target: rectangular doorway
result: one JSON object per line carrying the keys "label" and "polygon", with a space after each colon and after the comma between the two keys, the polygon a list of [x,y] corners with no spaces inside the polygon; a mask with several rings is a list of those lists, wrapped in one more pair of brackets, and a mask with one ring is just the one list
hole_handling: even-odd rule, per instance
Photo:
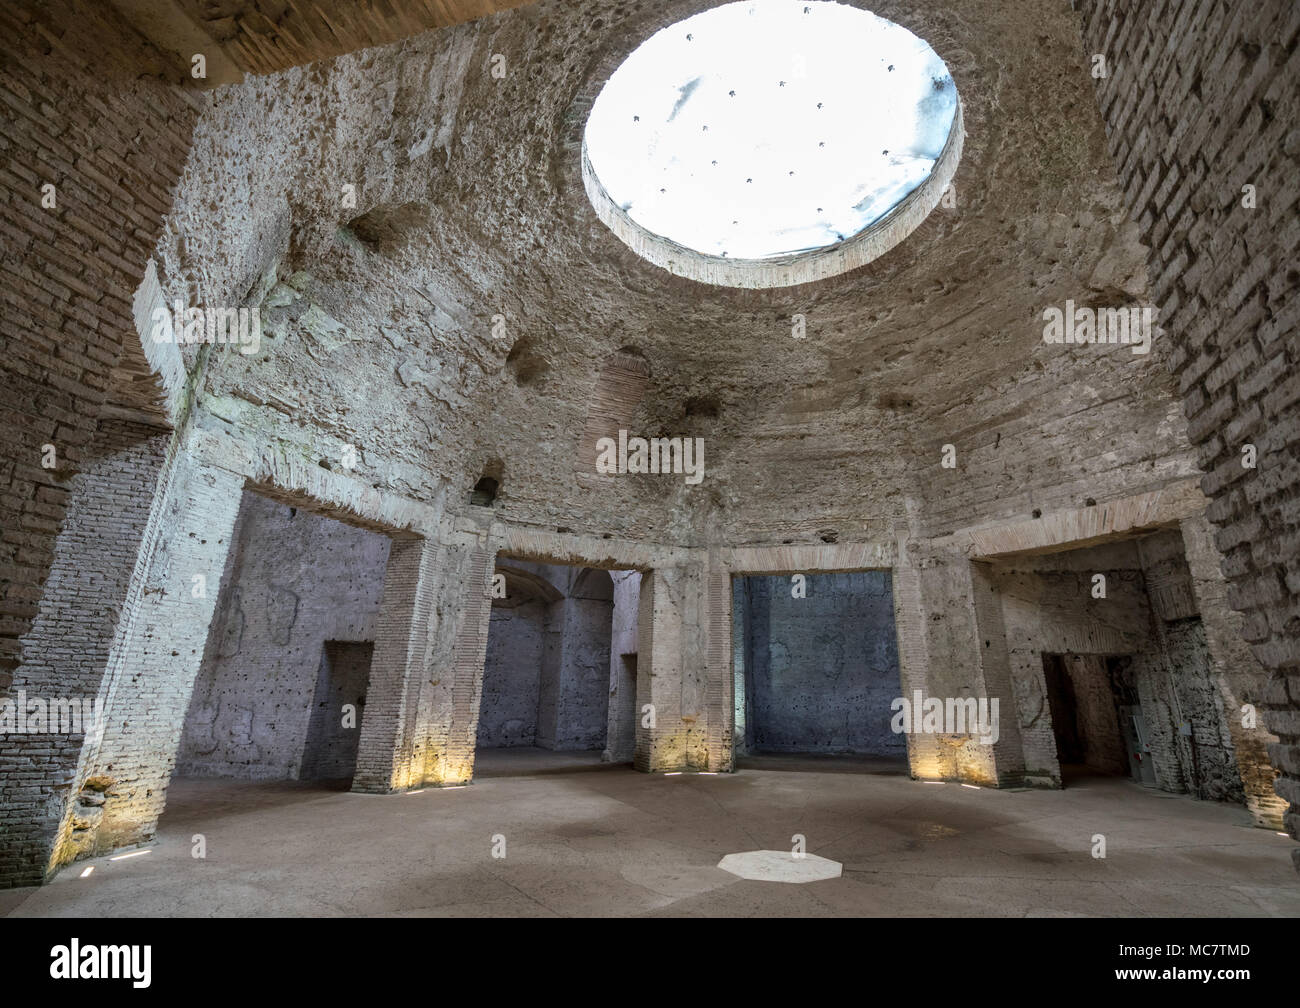
{"label": "rectangular doorway", "polygon": [[355,771],[358,752],[362,714],[364,710],[374,646],[372,642],[326,641],[323,646],[321,663],[301,763],[300,778],[304,780],[324,780],[352,777]]}
{"label": "rectangular doorway", "polygon": [[1063,786],[1094,775],[1125,776],[1154,785],[1154,775],[1140,700],[1130,674],[1131,660],[1124,656],[1044,653],[1042,657],[1047,696]]}

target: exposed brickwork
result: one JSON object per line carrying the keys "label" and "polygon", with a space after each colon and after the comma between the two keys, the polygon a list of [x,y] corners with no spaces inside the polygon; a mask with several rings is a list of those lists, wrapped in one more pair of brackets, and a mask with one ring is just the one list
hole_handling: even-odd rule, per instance
{"label": "exposed brickwork", "polygon": [[1288,803],[1277,794],[1274,785],[1278,773],[1270,763],[1267,746],[1277,740],[1267,729],[1262,716],[1255,717],[1251,727],[1246,704],[1258,709],[1261,693],[1268,685],[1268,676],[1241,633],[1242,616],[1229,608],[1226,598],[1227,586],[1220,568],[1220,556],[1212,541],[1212,526],[1201,516],[1180,523],[1191,582],[1222,700],[1247,806],[1260,824],[1277,829]]}
{"label": "exposed brickwork", "polygon": [[634,754],[637,719],[636,702],[636,684],[639,677],[638,632],[637,623],[641,575],[636,571],[616,571],[611,574],[614,584],[614,607],[611,646],[611,665],[608,732],[606,753],[610,761],[618,763],[630,762]]}
{"label": "exposed brickwork", "polygon": [[602,570],[535,564],[512,558],[495,570],[506,578],[506,597],[493,596],[476,740],[478,749],[523,745],[562,750],[606,749],[611,693],[611,645],[615,589],[610,574]]}
{"label": "exposed brickwork", "polygon": [[73,849],[56,850],[57,861],[147,839],[153,835],[175,765],[185,718],[217,601],[217,591],[229,552],[243,478],[207,465],[183,451],[167,466],[125,604],[127,617],[113,644],[103,690],[107,726],[100,746],[82,758],[84,775],[106,782],[103,817],[92,840]]}
{"label": "exposed brickwork", "polygon": [[[105,420],[79,473],[71,478],[71,501],[37,616],[23,643],[27,660],[17,669],[9,696],[99,699],[114,637],[123,619],[130,581],[144,537],[154,495],[171,435],[157,428],[116,420]],[[33,884],[43,879],[59,827],[59,818],[72,796],[85,735],[52,734],[0,737],[0,884]],[[90,804],[77,799],[70,839],[76,844],[100,816],[99,798],[88,795]]]}
{"label": "exposed brickwork", "polygon": [[[491,608],[486,584],[497,552],[640,571],[635,764],[640,770],[727,769],[732,755],[731,573],[893,568],[902,681],[933,696],[1002,696],[1005,716],[996,750],[965,737],[907,740],[915,773],[1008,785],[1035,768],[1010,707],[1025,651],[987,558],[1151,530],[1201,513],[1189,438],[1198,444],[1240,629],[1277,676],[1250,692],[1255,671],[1234,652],[1208,550],[1198,548],[1191,579],[1217,612],[1135,672],[1146,704],[1256,702],[1269,713],[1281,794],[1300,801],[1297,521],[1295,309],[1295,217],[1296,12],[1277,0],[1243,9],[1223,0],[1085,2],[1083,54],[1074,17],[1056,0],[1000,5],[964,0],[923,7],[887,0],[879,10],[932,39],[958,79],[970,133],[956,178],[957,208],[932,214],[898,248],[851,275],[779,292],[699,291],[636,257],[599,223],[582,189],[577,153],[586,101],[639,36],[706,5],[707,0],[577,6],[558,1],[226,88],[203,104],[153,78],[167,66],[102,4],[22,1],[0,12],[2,234],[4,429],[12,448],[0,485],[8,521],[0,540],[0,686],[81,681],[109,706],[109,731],[100,746],[35,737],[4,753],[0,883],[43,878],[49,866],[151,836],[166,793],[245,482],[392,536],[354,787],[375,793],[471,779]],[[399,0],[339,16],[326,34],[316,0],[276,22],[251,1],[229,25],[198,16],[248,67],[269,70],[418,31],[429,23]],[[197,285],[208,301],[265,305],[262,354],[141,353],[139,308]],[[708,437],[707,487],[642,478],[574,482],[593,431],[611,432],[624,416],[653,431]],[[1151,356],[1067,354],[1040,341],[1039,311],[1068,298],[1161,304],[1167,336]],[[91,432],[103,417],[168,420],[186,370],[203,363],[182,451],[152,428],[115,456],[107,487],[92,482]],[[1200,720],[1217,748],[1218,783],[1230,791],[1229,744],[1248,754],[1247,791],[1261,810],[1265,736]],[[1152,567],[1153,626],[1192,619],[1184,576]],[[1089,102],[1086,53],[1095,47],[1111,60],[1099,93],[1113,158]],[[488,463],[506,475],[496,510],[468,507],[469,488]],[[1188,691],[1154,666],[1173,650],[1202,663]],[[649,365],[600,378],[600,365],[628,345],[644,347]],[[45,589],[70,485],[81,494]],[[171,198],[200,105],[205,110],[175,206]],[[1233,467],[1244,440],[1258,445],[1259,469]],[[340,180],[356,180],[361,205],[340,210]],[[58,207],[38,207],[42,182],[58,185]],[[792,314],[808,314],[808,339],[791,338]],[[1239,207],[1245,182],[1258,185],[1258,209]],[[957,469],[937,466],[945,442],[958,448]],[[505,79],[486,70],[496,52],[509,53]],[[58,451],[54,470],[38,464],[44,443]],[[1165,732],[1170,766],[1186,743]],[[1059,636],[1106,636],[1071,624]]]}
{"label": "exposed brickwork", "polygon": [[[0,327],[6,351],[0,356],[0,423],[7,449],[0,473],[0,502],[13,517],[0,536],[0,690],[4,690],[20,658],[19,642],[33,619],[75,473],[82,465],[104,403],[161,419],[160,392],[136,340],[131,305],[189,147],[197,110],[177,90],[147,75],[160,64],[156,53],[119,19],[111,5],[87,0],[17,0],[0,7],[0,251]],[[42,208],[43,185],[54,184],[55,208]],[[42,445],[54,445],[54,468],[42,468]]]}
{"label": "exposed brickwork", "polygon": [[427,540],[396,539],[391,546],[378,619],[367,706],[367,717],[363,719],[353,790],[386,793],[419,783],[412,769],[412,750],[420,682],[424,674],[431,601],[429,583],[438,548]]}
{"label": "exposed brickwork", "polygon": [[517,746],[537,745],[539,702],[543,679],[554,667],[555,636],[548,626],[548,606],[540,596],[522,596],[522,590],[512,585],[507,600],[493,600],[476,745],[479,749]]}
{"label": "exposed brickwork", "polygon": [[643,357],[629,353],[619,352],[608,357],[597,378],[576,451],[575,467],[578,472],[594,478],[597,474],[595,466],[598,455],[597,442],[603,438],[618,439],[620,429],[628,430],[631,436],[644,433],[635,429],[636,411],[644,396],[650,377],[649,363]]}
{"label": "exposed brickwork", "polygon": [[[925,610],[923,604],[920,571],[909,564],[895,569],[892,578],[901,685],[905,697],[912,698],[919,689],[925,696],[929,659]],[[906,738],[909,763],[914,776],[937,778],[945,775],[938,738],[932,734],[908,733]]]}
{"label": "exposed brickwork", "polygon": [[601,570],[561,569],[550,572],[554,582],[562,587],[565,599],[551,604],[548,619],[548,632],[552,642],[543,661],[538,710],[537,745],[553,749],[605,749],[608,724],[610,651],[613,605],[613,585],[609,574]]}
{"label": "exposed brickwork", "polygon": [[[1270,746],[1272,761],[1282,772],[1277,792],[1292,803],[1285,825],[1300,840],[1300,584],[1295,572],[1300,546],[1297,511],[1300,494],[1300,366],[1295,333],[1300,316],[1300,228],[1296,82],[1300,77],[1300,7],[1290,0],[1263,0],[1247,4],[1218,0],[1075,0],[1082,15],[1084,50],[1106,55],[1110,73],[1095,84],[1128,210],[1148,246],[1151,288],[1174,351],[1169,362],[1179,386],[1204,478],[1232,607],[1243,613],[1242,631],[1272,675],[1258,699],[1280,741]],[[1256,468],[1244,468],[1242,450],[1251,443],[1258,453]]]}
{"label": "exposed brickwork", "polygon": [[[707,725],[700,721],[698,709],[691,709],[692,701],[684,696],[693,683],[692,666],[704,663],[704,651],[692,652],[687,643],[691,622],[687,612],[690,594],[702,595],[702,576],[698,567],[686,565],[656,569],[643,575],[638,620],[638,649],[637,710],[638,723],[634,767],[645,772],[679,771],[686,769],[716,769],[708,765]],[[647,723],[647,714],[653,714],[653,724]]]}
{"label": "exposed brickwork", "polygon": [[[743,612],[747,630],[742,645],[748,719],[746,747],[754,751],[798,753],[851,753],[901,758],[906,746],[904,735],[891,730],[891,705],[900,692],[894,605],[887,570],[805,575],[797,582],[789,576],[747,576],[734,581],[734,606]],[[730,643],[729,627],[718,627],[717,637]],[[727,676],[710,676],[710,686],[726,684]]]}
{"label": "exposed brickwork", "polygon": [[[1044,672],[1044,654],[1089,655],[1130,655],[1145,649],[1149,615],[1135,556],[1121,545],[1025,559],[1016,565],[998,564],[993,568],[1007,635],[1013,700],[1021,731],[1028,784],[1060,785],[1057,745]],[[1093,571],[1106,572],[1106,599],[1094,599],[1091,593]]]}
{"label": "exposed brickwork", "polygon": [[714,562],[710,564],[708,576],[708,643],[707,666],[708,672],[705,699],[708,730],[708,769],[715,772],[732,770],[733,766],[735,679],[732,673],[732,642],[733,601],[731,575]]}
{"label": "exposed brickwork", "polygon": [[452,682],[450,694],[451,706],[444,724],[445,730],[430,738],[429,750],[437,781],[448,785],[468,781],[472,773],[491,605],[490,583],[494,560],[493,552],[479,545],[468,552],[462,583],[463,612],[456,631],[454,657],[450,670]]}

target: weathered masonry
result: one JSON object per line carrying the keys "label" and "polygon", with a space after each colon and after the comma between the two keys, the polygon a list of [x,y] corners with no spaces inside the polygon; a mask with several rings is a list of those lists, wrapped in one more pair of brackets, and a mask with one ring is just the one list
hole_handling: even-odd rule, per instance
{"label": "weathered masonry", "polygon": [[[761,264],[701,254],[649,232],[593,185],[583,132],[603,88],[645,39],[717,4],[697,0],[373,5],[311,0],[266,17],[267,4],[131,3],[16,0],[0,9],[0,372],[4,459],[0,480],[0,886],[41,884],[69,863],[152,838],[174,774],[349,781],[353,790],[384,795],[473,782],[478,750],[518,747],[594,752],[644,772],[725,772],[768,752],[903,760],[913,778],[1056,789],[1085,771],[1122,774],[1168,792],[1243,805],[1258,824],[1300,839],[1300,342],[1299,6],[1282,0],[858,3],[926,42],[950,76],[935,79],[951,107],[931,175],[856,237]],[[1044,340],[1044,311],[1068,305],[1154,316],[1151,348]],[[700,480],[675,470],[599,472],[596,442],[630,435],[702,444]],[[998,702],[998,731],[892,729],[895,698]],[[228,341],[186,339],[190,315],[244,310],[252,326]],[[47,712],[75,698],[103,715],[74,731]]]}

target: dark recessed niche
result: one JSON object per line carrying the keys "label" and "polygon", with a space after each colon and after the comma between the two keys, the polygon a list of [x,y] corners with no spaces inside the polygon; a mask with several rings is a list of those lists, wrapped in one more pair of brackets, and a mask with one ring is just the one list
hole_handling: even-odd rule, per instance
{"label": "dark recessed niche", "polygon": [[547,361],[536,349],[532,340],[527,336],[523,336],[513,345],[506,358],[506,368],[518,386],[524,387],[537,383],[545,376],[549,368]]}
{"label": "dark recessed niche", "polygon": [[915,409],[915,399],[907,393],[897,392],[886,392],[879,395],[877,399],[877,405],[880,409],[896,412],[909,411]]}
{"label": "dark recessed niche", "polygon": [[686,417],[694,417],[715,418],[719,415],[720,405],[718,399],[712,396],[702,396],[688,399],[685,404],[684,411]]}
{"label": "dark recessed niche", "polygon": [[346,223],[344,230],[370,249],[382,249],[394,247],[406,240],[413,233],[430,225],[430,210],[422,204],[412,202],[398,205],[380,205],[359,216],[353,218]]}
{"label": "dark recessed niche", "polygon": [[477,482],[470,496],[470,505],[489,507],[493,505],[498,493],[499,487],[498,480],[490,476],[483,476]]}

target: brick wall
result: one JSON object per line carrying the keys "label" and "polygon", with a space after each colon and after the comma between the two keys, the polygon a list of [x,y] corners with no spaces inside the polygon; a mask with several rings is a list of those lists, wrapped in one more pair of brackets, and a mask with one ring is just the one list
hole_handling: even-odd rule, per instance
{"label": "brick wall", "polygon": [[[159,397],[139,348],[123,352],[134,333],[131,302],[188,150],[196,111],[179,90],[148,74],[162,69],[157,55],[122,22],[109,4],[81,0],[17,0],[0,7],[0,300],[4,353],[0,355],[0,423],[6,447],[0,470],[0,501],[13,517],[0,537],[0,690],[6,689],[21,658],[20,641],[34,617],[68,499],[71,477],[82,466],[103,404],[158,417]],[[54,184],[54,208],[42,208],[42,185]],[[43,445],[54,445],[54,468],[42,467]]]}
{"label": "brick wall", "polygon": [[1184,521],[1181,526],[1190,578],[1222,696],[1226,725],[1231,734],[1247,806],[1260,824],[1279,829],[1287,804],[1273,788],[1278,773],[1269,762],[1268,745],[1277,741],[1259,717],[1246,717],[1260,701],[1261,691],[1268,687],[1269,677],[1241,634],[1242,615],[1229,609],[1226,599],[1227,586],[1220,569],[1220,558],[1212,540],[1212,526],[1202,517]]}
{"label": "brick wall", "polygon": [[603,749],[606,745],[611,676],[610,652],[613,620],[613,583],[608,572],[581,568],[533,564],[511,558],[507,570],[524,571],[545,582],[551,590],[540,594],[523,579],[507,574],[507,598],[492,603],[476,745],[482,749],[522,745],[564,750]]}
{"label": "brick wall", "polygon": [[[1025,559],[995,566],[995,584],[999,595],[1007,639],[1011,681],[1025,758],[1026,776],[1031,784],[1060,784],[1058,749],[1044,672],[1043,654],[1082,655],[1135,654],[1147,648],[1149,615],[1136,557],[1128,543]],[[1092,573],[1105,571],[1107,592],[1105,599],[1092,598]]]}
{"label": "brick wall", "polygon": [[200,667],[217,600],[215,590],[227,562],[243,478],[204,463],[186,450],[168,461],[152,509],[101,688],[107,723],[101,742],[84,753],[78,783],[102,795],[102,819],[90,829],[86,842],[72,846],[65,828],[55,853],[55,863],[152,838],[172,777],[186,713]]}
{"label": "brick wall", "polygon": [[376,622],[376,641],[369,688],[367,717],[362,722],[353,790],[381,793],[403,789],[419,781],[412,769],[413,734],[421,682],[426,668],[424,649],[428,633],[432,606],[430,585],[439,549],[427,540],[407,539],[393,541],[389,554],[379,615]]}
{"label": "brick wall", "polygon": [[[1300,62],[1300,7],[1289,0],[1264,0],[1246,5],[1225,0],[1078,0],[1085,52],[1105,54],[1110,72],[1096,82],[1098,99],[1130,214],[1148,246],[1152,292],[1174,350],[1168,360],[1179,386],[1204,478],[1232,607],[1244,614],[1243,633],[1272,675],[1259,694],[1267,723],[1280,736],[1269,752],[1282,773],[1277,792],[1292,803],[1285,820],[1289,833],[1300,840],[1300,645],[1297,504],[1300,499],[1300,372],[1295,331],[1300,312],[1300,237],[1297,111]],[[1249,443],[1257,450],[1256,468],[1244,468],[1242,450]],[[1249,208],[1244,186],[1253,186],[1254,208]]]}
{"label": "brick wall", "polygon": [[[78,473],[70,479],[71,497],[64,530],[60,533],[40,609],[24,642],[26,661],[16,671],[11,689],[4,692],[14,697],[98,698],[111,647],[117,632],[170,437],[169,431],[124,421],[105,420]],[[49,734],[0,737],[0,886],[41,882],[59,826],[58,808],[69,800],[83,747],[84,734]],[[98,805],[76,809],[70,836],[74,843],[99,819]]]}
{"label": "brick wall", "polygon": [[[605,749],[609,695],[610,640],[612,620],[612,599],[575,596],[551,606],[549,630],[559,641],[559,660],[554,667],[554,701],[548,718],[544,705],[539,705],[537,745],[558,750]],[[548,668],[543,665],[542,696],[548,695]],[[592,574],[609,585],[608,575],[599,571]]]}

